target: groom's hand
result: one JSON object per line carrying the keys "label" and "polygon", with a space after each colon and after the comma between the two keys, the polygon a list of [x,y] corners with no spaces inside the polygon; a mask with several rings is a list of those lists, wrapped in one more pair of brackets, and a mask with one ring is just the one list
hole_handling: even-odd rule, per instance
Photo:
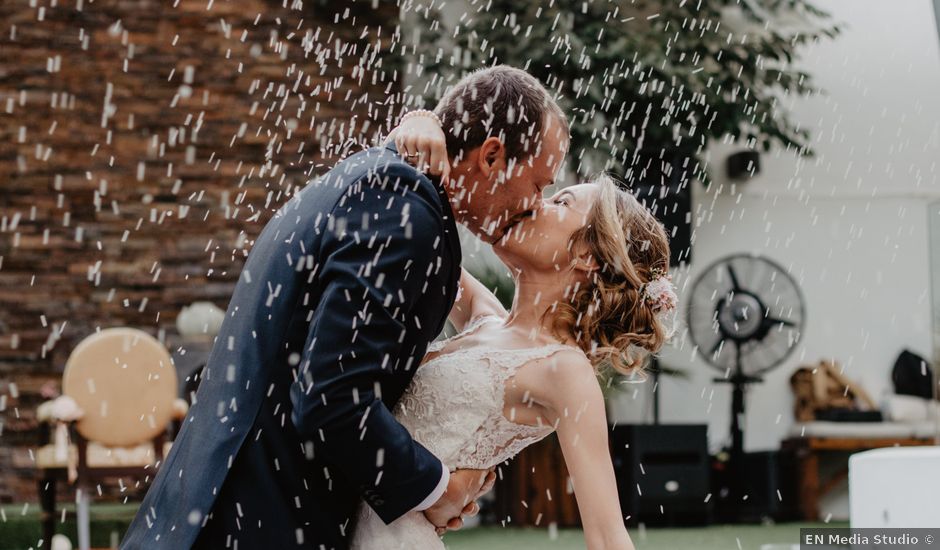
{"label": "groom's hand", "polygon": [[448,530],[460,529],[463,524],[462,516],[474,516],[480,511],[475,499],[490,491],[495,483],[496,476],[493,470],[477,470],[461,469],[451,473],[446,491],[438,501],[424,512],[426,517],[437,529],[438,534],[442,534]]}

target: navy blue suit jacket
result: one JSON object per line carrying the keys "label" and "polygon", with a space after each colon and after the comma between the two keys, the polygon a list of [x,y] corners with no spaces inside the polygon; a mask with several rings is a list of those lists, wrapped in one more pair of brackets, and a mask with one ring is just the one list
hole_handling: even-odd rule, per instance
{"label": "navy blue suit jacket", "polygon": [[441,463],[411,437],[390,412],[412,378],[429,344],[441,331],[456,294],[461,256],[455,221],[444,191],[402,160],[393,147],[369,149],[352,156],[300,191],[276,213],[252,246],[209,359],[193,405],[174,444],[123,541],[122,548],[233,548],[287,548],[346,549],[358,501],[364,500],[388,523],[417,506],[440,483]]}

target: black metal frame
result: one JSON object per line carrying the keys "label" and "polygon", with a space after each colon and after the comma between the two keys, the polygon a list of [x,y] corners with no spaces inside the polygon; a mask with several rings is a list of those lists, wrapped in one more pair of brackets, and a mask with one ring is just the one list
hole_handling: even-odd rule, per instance
{"label": "black metal frame", "polygon": [[[87,458],[88,440],[80,434],[73,423],[69,423],[69,434],[77,449],[78,460],[77,469],[77,477],[74,483],[77,490],[90,491],[97,480],[108,478],[126,478],[151,480],[164,459],[164,445],[171,434],[175,432],[175,421],[151,440],[154,447],[154,466],[88,467]],[[60,480],[68,482],[67,467],[55,467],[53,468],[40,468],[40,474],[37,480],[37,486],[40,502],[40,518],[42,533],[42,549],[51,550],[51,540],[55,533],[57,484]],[[49,423],[43,422],[40,426],[40,447],[51,443],[51,432]]]}

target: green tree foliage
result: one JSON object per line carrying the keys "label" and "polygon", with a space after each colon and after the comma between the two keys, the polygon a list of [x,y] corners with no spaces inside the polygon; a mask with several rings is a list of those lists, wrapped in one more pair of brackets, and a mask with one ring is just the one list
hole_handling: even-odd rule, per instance
{"label": "green tree foliage", "polygon": [[432,105],[446,85],[474,68],[502,62],[527,69],[555,92],[572,121],[571,159],[580,175],[609,171],[626,176],[638,159],[661,156],[664,151],[692,159],[697,165],[688,168],[701,180],[708,181],[701,155],[711,140],[732,139],[748,148],[766,151],[776,145],[803,155],[811,155],[809,130],[793,122],[784,107],[792,96],[816,93],[811,76],[794,66],[801,48],[838,35],[840,26],[829,23],[830,15],[804,0],[575,0],[467,0],[464,13],[451,1],[441,10],[423,5],[412,17],[419,31],[411,51],[412,70],[424,71],[425,85],[417,91]]}

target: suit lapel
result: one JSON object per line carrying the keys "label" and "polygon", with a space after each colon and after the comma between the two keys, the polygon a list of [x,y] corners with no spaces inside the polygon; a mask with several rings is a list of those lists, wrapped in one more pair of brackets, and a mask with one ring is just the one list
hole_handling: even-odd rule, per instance
{"label": "suit lapel", "polygon": [[[447,195],[439,181],[432,179],[441,197],[444,215],[442,217],[447,245],[447,251],[450,257],[450,261],[445,261],[450,272],[446,291],[447,303],[446,311],[449,313],[454,304],[459,286],[459,281],[461,272],[462,254],[457,224]],[[439,328],[438,333],[443,330],[444,321]],[[447,315],[444,319],[445,323]]]}
{"label": "suit lapel", "polygon": [[[438,335],[443,329],[449,312],[453,306],[456,298],[461,270],[462,254],[456,220],[447,194],[438,177],[428,176],[438,193],[440,198],[446,250],[442,256],[443,266],[446,271],[445,303],[446,307],[436,331]],[[389,143],[384,147],[401,158],[394,143]]]}

